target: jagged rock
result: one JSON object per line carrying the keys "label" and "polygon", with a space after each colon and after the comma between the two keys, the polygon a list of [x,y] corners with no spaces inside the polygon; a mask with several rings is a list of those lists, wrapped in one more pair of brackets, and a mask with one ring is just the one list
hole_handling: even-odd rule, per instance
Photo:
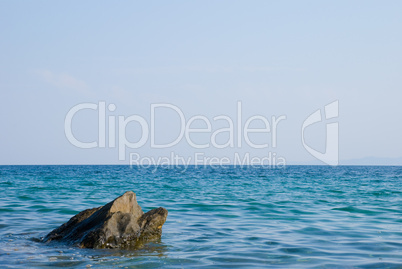
{"label": "jagged rock", "polygon": [[48,234],[43,240],[44,242],[59,241],[77,245],[83,248],[134,248],[143,242],[160,238],[162,231],[162,227],[166,220],[168,212],[166,209],[161,207],[150,211],[144,214],[141,208],[136,201],[136,194],[130,191],[125,193],[111,202],[101,207],[84,210],[73,217],[66,223],[57,228]]}

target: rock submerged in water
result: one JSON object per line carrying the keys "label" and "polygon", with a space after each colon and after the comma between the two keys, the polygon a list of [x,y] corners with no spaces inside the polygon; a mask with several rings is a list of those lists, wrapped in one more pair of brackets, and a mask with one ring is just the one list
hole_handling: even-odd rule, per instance
{"label": "rock submerged in water", "polygon": [[73,217],[66,223],[57,228],[48,234],[43,240],[44,242],[57,241],[78,245],[83,248],[121,248],[126,249],[135,248],[144,242],[159,239],[162,233],[162,227],[166,220],[168,213],[166,209],[161,207],[150,211],[144,214],[136,199],[135,192],[129,191],[111,202],[103,206],[96,208],[84,210]]}

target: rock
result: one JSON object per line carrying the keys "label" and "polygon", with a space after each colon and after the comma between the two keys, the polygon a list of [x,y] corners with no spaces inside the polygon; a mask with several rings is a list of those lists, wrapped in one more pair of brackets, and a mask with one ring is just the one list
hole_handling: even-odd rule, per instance
{"label": "rock", "polygon": [[76,245],[83,248],[135,248],[147,241],[159,239],[162,233],[162,227],[166,220],[168,213],[166,209],[161,207],[150,211],[144,214],[141,208],[136,201],[136,194],[130,191],[125,193],[111,202],[101,207],[84,210],[73,217],[66,223],[57,228],[48,234],[43,240],[44,242],[59,241]]}

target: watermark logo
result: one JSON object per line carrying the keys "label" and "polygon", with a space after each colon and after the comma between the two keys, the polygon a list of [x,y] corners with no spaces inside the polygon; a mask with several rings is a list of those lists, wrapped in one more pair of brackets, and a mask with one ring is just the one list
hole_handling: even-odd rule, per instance
{"label": "watermark logo", "polygon": [[[339,126],[338,122],[332,122],[326,124],[326,133],[325,152],[320,152],[307,145],[305,141],[305,137],[304,133],[306,128],[312,125],[323,121],[323,120],[320,108],[312,114],[303,122],[301,133],[303,147],[313,156],[319,160],[329,165],[333,165],[334,166],[339,164]],[[330,120],[339,117],[339,101],[335,101],[325,106],[324,114],[325,116],[325,120]]]}
{"label": "watermark logo", "polygon": [[[248,118],[243,118],[242,105],[240,101],[237,104],[235,117],[230,117],[227,115],[217,115],[211,119],[203,115],[195,115],[186,119],[184,112],[178,107],[172,104],[164,103],[150,104],[150,117],[148,121],[143,116],[135,114],[130,116],[118,115],[112,115],[116,109],[116,105],[112,104],[106,105],[106,102],[102,101],[97,104],[91,103],[85,103],[79,104],[70,109],[66,116],[64,127],[66,137],[72,145],[82,149],[99,148],[118,148],[118,157],[119,161],[125,161],[128,155],[130,155],[130,162],[137,161],[137,153],[129,152],[129,150],[135,150],[146,146],[152,149],[164,149],[169,148],[173,149],[183,140],[192,148],[195,154],[191,161],[194,163],[198,162],[197,154],[202,150],[210,148],[218,149],[247,147],[256,150],[261,150],[277,147],[277,132],[279,123],[287,118],[284,115],[268,118],[262,115],[255,115]],[[79,138],[75,137],[72,130],[73,120],[82,110],[92,110],[97,111],[98,117],[98,136],[96,140],[91,142],[82,142]],[[156,129],[157,121],[157,114],[167,112],[173,113],[180,123],[178,135],[173,140],[166,143],[157,143],[156,139],[157,135]],[[264,164],[272,152],[264,152],[266,156],[261,158],[259,161],[246,156],[246,166],[249,160],[252,162]],[[127,135],[127,129],[130,124],[134,124],[140,127],[141,131]],[[208,142],[201,143],[193,139],[192,135],[208,135]],[[256,141],[251,138],[256,134],[261,134],[266,135],[264,141]],[[216,138],[221,135],[225,135],[229,138],[223,142]],[[197,123],[206,126],[202,128],[193,126]],[[252,127],[256,122],[260,124],[260,128]],[[219,163],[227,163],[225,156]],[[240,158],[234,154],[232,161]],[[208,162],[212,161],[217,162],[212,156]],[[149,157],[144,157],[145,163]],[[222,122],[225,127],[216,127],[222,126]],[[151,163],[155,163],[154,158]]]}
{"label": "watermark logo", "polygon": [[[130,165],[147,166],[181,166],[198,165],[221,166],[227,165],[281,167],[286,165],[286,159],[273,150],[278,146],[278,129],[287,118],[287,115],[274,116],[254,115],[246,118],[243,113],[242,102],[238,102],[232,117],[222,114],[209,118],[204,115],[195,115],[188,117],[179,107],[172,104],[164,103],[151,104],[147,116],[136,114],[126,116],[117,114],[117,106],[101,101],[97,103],[85,103],[77,104],[69,110],[65,118],[64,129],[66,137],[71,144],[81,149],[102,148],[116,148],[119,162],[128,160]],[[338,165],[338,122],[329,122],[326,126],[326,147],[325,152],[320,152],[307,144],[305,140],[305,131],[308,127],[320,122],[337,118],[339,114],[338,100],[325,106],[324,117],[319,109],[312,114],[303,122],[301,131],[302,145],[311,155],[329,165]],[[84,142],[74,135],[73,130],[74,120],[83,110],[91,110],[96,112],[97,117],[92,119],[98,123],[97,137],[90,142]],[[161,129],[159,117],[167,114],[171,115],[168,120],[174,120],[180,124],[175,127]],[[207,155],[209,149],[218,149],[221,153],[232,152],[231,156],[216,157]],[[193,155],[180,155],[177,149],[182,149],[184,144]],[[169,137],[170,141],[161,142],[160,137],[165,138]],[[207,138],[201,141],[193,138],[199,136]],[[174,138],[166,133],[170,131],[174,133]],[[148,152],[148,154],[141,156],[139,152]],[[166,155],[166,149],[170,149],[170,154]],[[132,126],[138,127],[133,131]]]}

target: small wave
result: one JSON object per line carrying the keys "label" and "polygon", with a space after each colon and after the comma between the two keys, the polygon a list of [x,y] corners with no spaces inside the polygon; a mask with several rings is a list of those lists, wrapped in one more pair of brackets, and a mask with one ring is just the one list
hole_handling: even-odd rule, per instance
{"label": "small wave", "polygon": [[365,209],[361,209],[353,206],[350,206],[346,207],[339,207],[333,208],[330,210],[342,211],[350,213],[357,213],[369,215],[375,215],[379,213],[380,212]]}

